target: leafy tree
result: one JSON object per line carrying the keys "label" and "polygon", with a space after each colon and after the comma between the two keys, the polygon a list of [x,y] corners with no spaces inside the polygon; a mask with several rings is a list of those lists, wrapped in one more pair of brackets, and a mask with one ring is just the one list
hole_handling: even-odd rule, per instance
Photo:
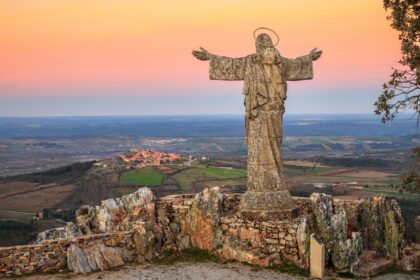
{"label": "leafy tree", "polygon": [[419,125],[420,115],[420,50],[419,36],[420,30],[420,0],[383,0],[384,8],[392,13],[386,18],[392,21],[391,27],[398,31],[401,44],[402,57],[399,62],[403,69],[393,69],[390,80],[383,85],[383,92],[375,103],[375,113],[382,116],[382,121],[386,122],[394,119],[399,112],[403,112],[407,110],[412,110],[417,118],[417,126]]}
{"label": "leafy tree", "polygon": [[[399,38],[401,42],[401,49],[402,57],[399,62],[403,68],[401,69],[393,69],[390,80],[383,85],[383,92],[375,103],[375,113],[382,116],[382,122],[386,122],[394,119],[397,114],[406,110],[412,110],[417,118],[417,127],[419,126],[420,120],[420,42],[419,38],[420,28],[420,0],[383,0],[384,8],[391,11],[390,15],[386,18],[392,21],[391,27],[399,32]],[[420,146],[413,150],[413,155],[416,159],[414,169],[407,173],[403,179],[401,186],[404,191],[420,193]]]}
{"label": "leafy tree", "polygon": [[404,176],[401,186],[404,191],[407,191],[412,193],[416,193],[420,194],[420,147],[418,147],[413,149],[413,158],[415,158],[414,168]]}

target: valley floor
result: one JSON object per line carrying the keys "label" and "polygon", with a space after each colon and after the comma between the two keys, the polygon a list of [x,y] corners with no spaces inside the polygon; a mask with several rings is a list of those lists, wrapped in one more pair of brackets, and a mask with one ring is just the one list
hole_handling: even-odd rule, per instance
{"label": "valley floor", "polygon": [[[138,280],[159,280],[204,279],[214,280],[223,279],[262,279],[278,279],[287,280],[310,279],[306,277],[293,276],[268,269],[254,269],[253,267],[238,263],[219,264],[213,263],[180,263],[173,265],[127,265],[118,270],[110,271],[106,271],[84,275],[78,275],[67,273],[43,275],[36,275],[22,278],[29,280],[48,280],[71,279],[89,280],[98,279],[117,280],[115,279]],[[420,274],[415,275],[399,274],[390,274],[377,277],[376,280],[411,280],[420,279]]]}

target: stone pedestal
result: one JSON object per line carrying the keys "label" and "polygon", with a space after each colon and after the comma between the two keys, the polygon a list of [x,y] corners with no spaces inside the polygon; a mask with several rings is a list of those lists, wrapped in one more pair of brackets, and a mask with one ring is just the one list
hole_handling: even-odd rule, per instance
{"label": "stone pedestal", "polygon": [[248,190],[242,196],[239,208],[241,215],[249,219],[274,219],[278,220],[291,219],[297,217],[299,213],[298,208],[294,205],[290,194],[288,190],[283,190],[273,191],[269,190],[260,192],[256,191]]}

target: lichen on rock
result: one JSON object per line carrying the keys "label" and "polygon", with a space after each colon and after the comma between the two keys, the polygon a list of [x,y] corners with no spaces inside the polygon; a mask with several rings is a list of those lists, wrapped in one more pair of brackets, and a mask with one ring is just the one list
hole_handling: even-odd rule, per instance
{"label": "lichen on rock", "polygon": [[222,246],[222,232],[220,226],[220,222],[222,211],[223,196],[218,186],[206,189],[195,195],[191,208],[186,217],[185,231],[190,237],[192,247],[193,246],[202,249],[212,250]]}
{"label": "lichen on rock", "polygon": [[376,251],[385,257],[389,257],[397,261],[401,255],[401,251],[406,244],[405,235],[405,226],[400,206],[394,199],[387,197],[373,197],[362,202],[359,207],[360,215],[360,227],[362,235],[363,247],[367,249]]}
{"label": "lichen on rock", "polygon": [[332,196],[318,193],[313,193],[311,197],[317,227],[317,231],[321,241],[325,244],[327,256],[331,261],[334,267],[339,270],[347,270],[354,271],[357,266],[358,257],[362,250],[362,242],[360,232],[352,232],[350,239],[347,235],[348,231],[348,222],[347,212],[344,204],[339,202],[335,204]]}
{"label": "lichen on rock", "polygon": [[86,234],[112,232],[114,231],[129,230],[135,229],[136,226],[145,222],[151,225],[155,220],[154,214],[155,206],[153,201],[155,197],[149,188],[141,188],[134,193],[117,198],[113,198],[102,201],[100,205],[95,207],[83,206],[76,211],[76,220],[82,232]]}

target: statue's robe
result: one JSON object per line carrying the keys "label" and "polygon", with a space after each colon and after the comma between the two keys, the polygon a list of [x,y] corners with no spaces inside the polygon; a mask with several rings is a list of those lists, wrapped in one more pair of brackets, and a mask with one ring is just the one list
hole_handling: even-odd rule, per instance
{"label": "statue's robe", "polygon": [[312,60],[309,55],[293,59],[281,58],[272,65],[264,65],[255,53],[242,58],[233,58],[211,55],[209,72],[211,80],[244,80],[243,94],[245,95],[245,118],[246,140],[248,147],[248,174],[247,191],[242,198],[240,208],[250,210],[281,210],[294,208],[292,202],[290,194],[287,190],[284,180],[280,145],[282,141],[282,120],[285,109],[284,104],[287,88],[287,81],[313,79],[313,71]]}

